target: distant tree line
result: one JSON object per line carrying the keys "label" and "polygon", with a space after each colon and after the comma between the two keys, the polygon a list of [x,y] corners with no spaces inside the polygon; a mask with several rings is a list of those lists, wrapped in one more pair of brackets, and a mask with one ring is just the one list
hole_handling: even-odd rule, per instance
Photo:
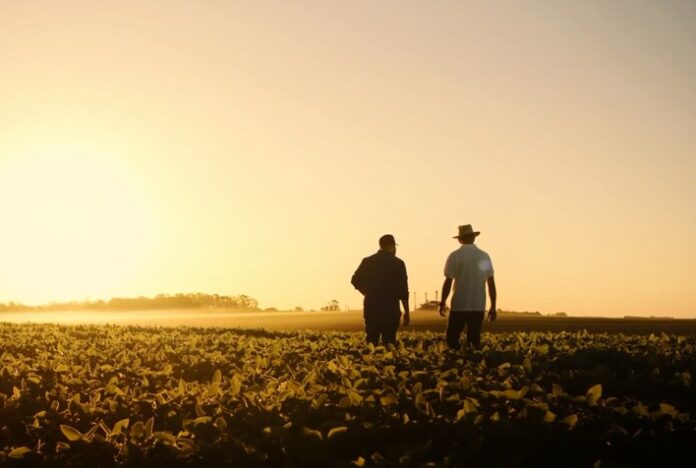
{"label": "distant tree line", "polygon": [[37,306],[28,306],[14,302],[0,303],[0,312],[21,311],[46,311],[69,310],[134,310],[157,309],[229,309],[258,310],[258,300],[246,295],[228,296],[215,294],[191,293],[189,294],[177,294],[173,295],[161,294],[151,298],[147,297],[127,298],[114,298],[107,301],[102,300],[90,301],[92,300],[61,302],[53,302],[49,304]]}

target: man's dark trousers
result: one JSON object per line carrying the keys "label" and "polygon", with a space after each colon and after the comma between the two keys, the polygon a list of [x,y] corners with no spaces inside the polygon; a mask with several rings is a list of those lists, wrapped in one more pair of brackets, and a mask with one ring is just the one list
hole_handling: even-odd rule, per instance
{"label": "man's dark trousers", "polygon": [[392,343],[396,344],[396,336],[400,321],[400,312],[397,308],[397,311],[381,309],[382,310],[365,307],[364,317],[366,330],[366,339],[368,343],[372,343],[375,346],[379,344],[380,336],[384,344]]}
{"label": "man's dark trousers", "polygon": [[450,313],[446,333],[446,339],[448,346],[452,349],[460,349],[460,335],[466,326],[466,340],[468,346],[472,346],[476,348],[480,348],[480,336],[484,315],[484,311],[458,311],[452,310]]}

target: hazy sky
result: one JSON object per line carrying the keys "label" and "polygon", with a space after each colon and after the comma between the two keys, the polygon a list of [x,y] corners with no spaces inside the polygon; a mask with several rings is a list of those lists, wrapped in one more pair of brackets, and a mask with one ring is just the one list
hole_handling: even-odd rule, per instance
{"label": "hazy sky", "polygon": [[265,307],[320,307],[332,298],[357,309],[362,299],[348,282],[360,259],[376,251],[379,235],[393,232],[409,273],[411,290],[420,295],[440,289],[445,258],[458,244],[452,239],[458,224],[471,223],[482,233],[477,242],[493,258],[501,308],[584,314],[696,316],[696,1],[276,1],[0,1],[0,301],[28,302],[198,291],[252,295]]}

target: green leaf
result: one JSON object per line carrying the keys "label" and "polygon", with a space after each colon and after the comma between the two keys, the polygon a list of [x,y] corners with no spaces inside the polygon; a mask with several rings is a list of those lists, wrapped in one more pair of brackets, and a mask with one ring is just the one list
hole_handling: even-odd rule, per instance
{"label": "green leaf", "polygon": [[521,399],[521,392],[517,390],[510,389],[504,391],[503,394],[506,399],[513,400],[517,400]]}
{"label": "green leaf", "polygon": [[129,424],[129,418],[125,418],[125,419],[120,420],[117,422],[115,424],[112,431],[113,434],[117,434],[121,433],[124,429],[128,428]]}
{"label": "green leaf", "polygon": [[228,393],[232,396],[236,396],[240,394],[241,390],[241,382],[238,376],[235,374],[230,380],[230,388],[228,389]]}
{"label": "green leaf", "polygon": [[63,434],[70,442],[74,442],[79,441],[84,439],[83,434],[78,430],[70,426],[61,424],[60,429]]}
{"label": "green leaf", "polygon": [[211,422],[213,417],[209,416],[201,416],[196,418],[193,421],[194,426],[196,426],[202,424],[207,424]]}
{"label": "green leaf", "polygon": [[345,426],[340,426],[338,427],[333,428],[328,432],[327,439],[331,439],[337,436],[346,432],[348,428]]}
{"label": "green leaf", "polygon": [[523,367],[526,372],[529,373],[532,371],[532,364],[531,360],[529,356],[526,356],[523,361]]}
{"label": "green leaf", "polygon": [[9,452],[8,457],[13,458],[19,459],[23,458],[26,454],[31,452],[31,449],[25,446],[21,446],[15,448]]}
{"label": "green leaf", "polygon": [[574,428],[578,421],[578,417],[576,414],[572,414],[563,419],[562,422],[566,424],[572,428],[573,426]]}
{"label": "green leaf", "polygon": [[363,401],[363,398],[358,392],[352,391],[349,392],[349,397],[353,406],[357,406],[361,405]]}
{"label": "green leaf", "polygon": [[464,400],[462,409],[467,413],[475,412],[478,410],[476,404],[469,399],[468,398]]}
{"label": "green leaf", "polygon": [[144,428],[145,436],[149,438],[152,433],[154,428],[154,417],[150,417],[145,424]]}
{"label": "green leaf", "polygon": [[380,397],[380,402],[381,406],[386,407],[393,405],[397,405],[398,404],[398,400],[395,395],[391,394],[387,394],[389,395],[384,395]]}
{"label": "green leaf", "polygon": [[663,415],[669,415],[673,417],[677,416],[679,413],[674,406],[664,403],[660,403],[659,406],[659,412]]}
{"label": "green leaf", "polygon": [[556,420],[557,416],[556,414],[552,412],[547,410],[544,416],[543,421],[547,423],[552,423]]}
{"label": "green leaf", "polygon": [[303,427],[301,433],[305,436],[310,438],[314,438],[319,440],[323,440],[323,437],[321,432],[307,427]]}
{"label": "green leaf", "polygon": [[164,442],[170,445],[176,445],[177,439],[174,435],[169,432],[165,431],[157,431],[152,433],[152,436],[156,439]]}
{"label": "green leaf", "polygon": [[205,394],[206,399],[207,398],[212,398],[218,395],[220,391],[220,383],[218,382],[213,381],[213,382],[208,389]]}
{"label": "green leaf", "polygon": [[130,429],[130,436],[138,438],[143,436],[144,432],[144,425],[142,422],[138,421],[138,422],[134,423]]}
{"label": "green leaf", "polygon": [[646,417],[650,415],[650,414],[647,409],[643,404],[639,402],[637,405],[632,408],[632,411],[640,416],[644,416]]}
{"label": "green leaf", "polygon": [[427,414],[429,412],[428,408],[430,404],[426,397],[421,393],[417,394],[417,395],[415,399],[415,406],[418,410]]}
{"label": "green leaf", "polygon": [[552,394],[554,397],[558,397],[562,395],[563,395],[564,392],[561,386],[557,384],[553,383],[555,384],[552,384]]}
{"label": "green leaf", "polygon": [[214,421],[213,425],[219,430],[223,430],[228,427],[228,425],[225,419],[221,416],[220,416]]}
{"label": "green leaf", "polygon": [[601,384],[598,384],[588,389],[585,396],[588,404],[591,406],[595,406],[602,395],[602,388]]}

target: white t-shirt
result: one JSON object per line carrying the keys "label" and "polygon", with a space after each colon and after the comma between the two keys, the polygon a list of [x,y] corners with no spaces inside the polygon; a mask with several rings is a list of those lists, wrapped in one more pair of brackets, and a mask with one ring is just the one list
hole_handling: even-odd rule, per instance
{"label": "white t-shirt", "polygon": [[448,257],[444,271],[446,277],[454,279],[454,293],[451,303],[451,310],[466,311],[485,311],[486,303],[485,285],[488,278],[494,275],[492,263],[489,255],[473,244],[463,244],[460,248],[451,253]]}

